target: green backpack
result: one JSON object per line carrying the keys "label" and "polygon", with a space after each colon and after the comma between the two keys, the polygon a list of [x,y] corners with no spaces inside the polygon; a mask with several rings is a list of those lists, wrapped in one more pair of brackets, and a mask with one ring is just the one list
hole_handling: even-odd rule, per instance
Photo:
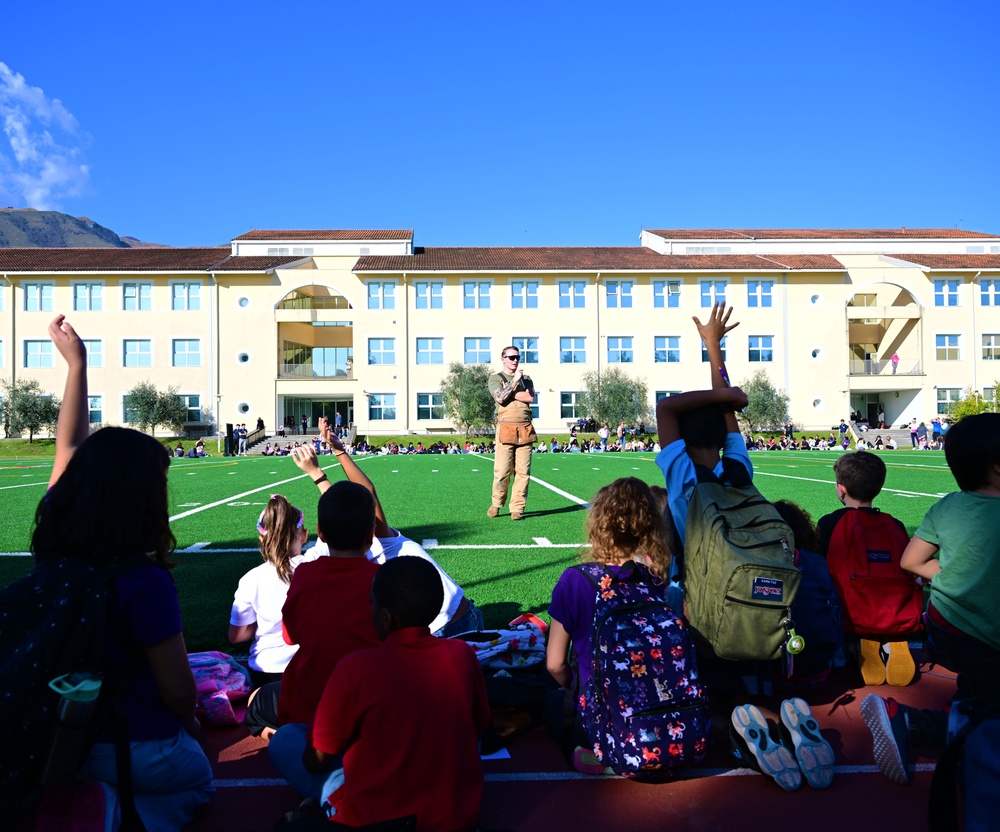
{"label": "green backpack", "polygon": [[692,629],[710,644],[717,657],[734,660],[769,660],[781,658],[783,648],[794,634],[790,610],[802,576],[795,563],[793,533],[772,504],[752,485],[733,486],[715,482],[698,482],[689,505],[684,550],[684,583],[688,617]]}

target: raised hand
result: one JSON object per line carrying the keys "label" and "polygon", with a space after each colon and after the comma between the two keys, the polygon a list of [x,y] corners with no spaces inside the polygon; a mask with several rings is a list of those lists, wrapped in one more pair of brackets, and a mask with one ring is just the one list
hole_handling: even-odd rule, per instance
{"label": "raised hand", "polygon": [[740,322],[735,322],[730,325],[728,322],[733,310],[731,306],[727,308],[725,304],[716,302],[713,307],[707,322],[703,325],[697,317],[692,318],[702,339],[706,343],[721,343],[722,338],[730,331],[738,326]]}
{"label": "raised hand", "polygon": [[66,320],[64,315],[60,314],[49,324],[48,329],[51,340],[70,367],[86,366],[86,347],[74,329]]}

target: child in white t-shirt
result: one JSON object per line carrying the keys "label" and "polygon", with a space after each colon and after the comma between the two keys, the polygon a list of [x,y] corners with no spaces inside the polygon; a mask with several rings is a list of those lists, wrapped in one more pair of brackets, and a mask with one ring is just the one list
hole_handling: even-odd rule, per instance
{"label": "child in white t-shirt", "polygon": [[308,538],[302,511],[292,505],[282,495],[272,495],[258,519],[259,549],[264,562],[241,577],[232,606],[229,633],[230,643],[239,643],[252,639],[249,663],[251,677],[255,687],[279,679],[298,646],[286,644],[282,635],[282,610],[293,571],[301,562],[314,559],[318,554],[311,552],[303,556],[302,549]]}

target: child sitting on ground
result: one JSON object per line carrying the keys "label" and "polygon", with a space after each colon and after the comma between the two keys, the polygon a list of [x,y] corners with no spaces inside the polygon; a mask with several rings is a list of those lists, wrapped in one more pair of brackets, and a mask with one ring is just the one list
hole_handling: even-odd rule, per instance
{"label": "child sitting on ground", "polygon": [[[587,537],[592,547],[586,554],[586,560],[603,564],[614,578],[628,573],[649,584],[654,592],[663,593],[670,566],[670,556],[663,533],[663,523],[653,495],[645,483],[635,478],[622,478],[601,489],[595,497],[587,523]],[[582,694],[591,675],[592,638],[596,605],[595,585],[578,569],[571,566],[565,570],[553,590],[546,657],[547,669],[558,684],[572,693],[577,704],[572,731],[572,763],[579,772],[600,775],[605,769],[591,749],[604,738],[586,736],[580,713]],[[576,679],[569,658],[571,645],[576,658]],[[692,682],[698,673],[693,669],[691,676]]]}
{"label": "child sitting on ground", "polygon": [[[309,538],[302,510],[292,506],[283,495],[272,495],[258,518],[257,527],[260,553],[264,562],[248,572],[240,579],[231,610],[229,641],[234,644],[251,640],[249,666],[252,681],[255,688],[280,679],[297,648],[284,642],[281,626],[281,611],[286,599],[292,574],[298,565],[317,556],[313,552],[303,556],[302,547]],[[260,733],[251,726],[251,733]]]}
{"label": "child sitting on ground", "polygon": [[[661,399],[656,406],[660,450],[655,463],[664,472],[670,510],[681,550],[687,542],[688,509],[698,482],[718,482],[732,486],[752,485],[753,467],[734,412],[749,403],[743,390],[729,386],[721,342],[739,323],[728,324],[733,310],[716,302],[706,324],[693,318],[709,358],[712,386],[710,390],[692,391]],[[823,737],[807,703],[798,697],[781,703],[781,719],[794,740],[795,758],[784,745],[771,739],[763,713],[753,704],[736,705],[730,718],[735,732],[734,747],[742,749],[737,758],[746,765],[757,767],[786,791],[800,787],[803,773],[811,786],[824,789],[832,783],[834,754]],[[735,662],[704,655],[699,657],[709,691],[732,697],[758,693],[770,684],[770,667],[759,662]],[[666,602],[678,610],[683,594],[677,568],[673,568]]]}
{"label": "child sitting on ground", "polygon": [[443,591],[436,569],[421,558],[404,557],[391,560],[379,569],[371,586],[372,619],[382,645],[352,653],[338,664],[326,685],[312,726],[283,726],[268,748],[273,764],[301,794],[323,802],[326,813],[347,827],[365,826],[415,816],[415,828],[430,830],[474,830],[478,823],[484,782],[477,741],[488,724],[490,715],[482,669],[468,645],[457,640],[432,638],[428,626],[441,608]]}
{"label": "child sitting on ground", "polygon": [[[903,568],[931,582],[930,603],[924,618],[927,633],[926,646],[932,659],[958,674],[952,711],[955,718],[962,714],[976,722],[1000,714],[1000,619],[996,600],[1000,597],[1000,548],[995,544],[1000,536],[1000,414],[986,413],[964,417],[949,430],[943,453],[961,491],[949,494],[931,507],[902,556]],[[873,735],[875,760],[883,774],[899,784],[912,780],[906,758],[906,745],[944,748],[949,719],[946,713],[920,711],[871,694],[862,701],[862,714]]]}
{"label": "child sitting on ground", "polygon": [[[898,519],[873,507],[872,503],[883,487],[886,477],[886,465],[878,455],[863,450],[841,456],[833,465],[836,481],[836,495],[845,507],[822,517],[818,522],[819,553],[826,558],[832,574],[837,582],[837,564],[852,556],[855,545],[870,545],[874,547],[865,556],[870,562],[873,557],[884,558],[886,565],[897,564],[908,541],[906,528]],[[903,632],[892,638],[867,634],[852,622],[852,604],[848,603],[841,585],[840,591],[847,632],[861,636],[858,648],[858,663],[866,685],[888,684],[902,686],[911,684],[917,669]],[[902,576],[902,571],[897,568],[892,574]],[[852,512],[862,512],[865,516],[852,516]]]}

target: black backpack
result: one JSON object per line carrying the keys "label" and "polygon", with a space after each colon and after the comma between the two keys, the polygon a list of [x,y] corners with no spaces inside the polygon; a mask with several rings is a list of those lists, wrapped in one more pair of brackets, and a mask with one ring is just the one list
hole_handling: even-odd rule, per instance
{"label": "black backpack", "polygon": [[99,727],[113,720],[120,773],[119,791],[123,813],[123,828],[135,828],[137,817],[132,799],[127,728],[123,710],[117,706],[118,690],[114,680],[102,679],[101,693],[90,713],[69,722],[59,716],[62,697],[48,683],[67,674],[100,678],[102,674],[108,595],[113,577],[150,562],[148,558],[132,558],[99,568],[68,558],[39,562],[29,574],[0,591],[0,705],[11,718],[6,721],[4,742],[0,746],[0,825],[6,828],[35,803],[47,787],[71,782],[87,757]]}

